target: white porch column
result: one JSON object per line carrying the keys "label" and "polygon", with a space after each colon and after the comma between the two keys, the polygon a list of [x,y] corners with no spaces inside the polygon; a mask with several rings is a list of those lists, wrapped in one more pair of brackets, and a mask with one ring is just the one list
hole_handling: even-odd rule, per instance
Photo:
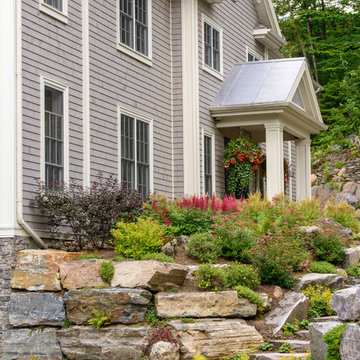
{"label": "white porch column", "polygon": [[15,210],[15,145],[16,123],[16,1],[0,1],[0,45],[2,56],[0,56],[0,69],[1,73],[0,90],[0,186],[0,237],[9,236],[13,236],[16,223]]}
{"label": "white porch column", "polygon": [[311,198],[311,153],[310,149],[311,141],[309,137],[304,139],[300,139],[295,141],[296,149],[296,197],[297,201],[299,201],[307,198]]}
{"label": "white porch column", "polygon": [[266,133],[266,163],[267,185],[267,195],[270,201],[276,194],[284,192],[284,170],[283,147],[283,126],[279,123],[265,125]]}

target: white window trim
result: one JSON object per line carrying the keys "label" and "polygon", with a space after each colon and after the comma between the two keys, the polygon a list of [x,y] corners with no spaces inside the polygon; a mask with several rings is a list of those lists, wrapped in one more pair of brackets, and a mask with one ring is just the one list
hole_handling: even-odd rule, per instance
{"label": "white window trim", "polygon": [[[205,15],[203,13],[201,16],[201,32],[202,54],[202,69],[209,73],[215,77],[223,81],[224,80],[223,69],[223,29],[213,21]],[[220,43],[220,71],[218,71],[206,64],[205,63],[205,52],[204,31],[204,23],[207,23],[218,31],[219,31]]]}
{"label": "white window trim", "polygon": [[145,55],[135,50],[120,42],[120,7],[119,0],[116,0],[116,10],[117,32],[116,47],[120,52],[124,53],[145,64],[152,67],[152,0],[148,0],[148,56]]}
{"label": "white window trim", "polygon": [[[202,130],[202,181],[203,185],[202,190],[203,194],[206,195],[205,190],[205,146],[204,137],[206,136],[212,139],[212,155],[211,153],[212,159],[212,186],[213,194],[217,194],[216,193],[216,189],[215,168],[215,134],[210,132],[203,129]],[[209,194],[211,198],[212,194]]]}
{"label": "white window trim", "polygon": [[252,49],[247,46],[246,47],[246,62],[248,62],[248,55],[250,54],[259,59],[259,60],[263,60],[263,56],[258,53]]}
{"label": "white window trim", "polygon": [[69,90],[68,86],[52,79],[41,76],[40,79],[40,180],[44,182],[45,180],[45,86],[47,86],[60,91],[63,93],[63,114],[64,138],[63,142],[64,146],[64,166],[64,182],[69,183]]}
{"label": "white window trim", "polygon": [[43,2],[43,0],[39,0],[39,10],[44,13],[66,24],[68,24],[68,0],[63,0],[63,10],[62,12],[58,10]]}
{"label": "white window trim", "polygon": [[[122,178],[121,169],[121,115],[126,115],[132,117],[149,124],[149,162],[150,160],[149,169],[149,189],[151,194],[154,191],[153,186],[153,168],[154,164],[153,157],[153,119],[149,117],[132,110],[123,107],[118,104],[118,178],[120,182]],[[135,187],[137,190],[137,179],[135,174]],[[136,146],[135,148],[135,157],[136,155]],[[136,164],[136,158],[135,161]]]}

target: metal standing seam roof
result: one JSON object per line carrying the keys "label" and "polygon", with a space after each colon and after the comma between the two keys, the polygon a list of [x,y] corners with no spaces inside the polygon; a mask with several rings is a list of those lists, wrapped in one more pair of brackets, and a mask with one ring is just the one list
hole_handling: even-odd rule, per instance
{"label": "metal standing seam roof", "polygon": [[265,103],[284,102],[288,100],[289,95],[300,72],[306,60],[305,58],[294,58],[290,59],[282,59],[248,62],[236,63],[224,83],[213,103],[212,106],[220,106],[251,105]]}

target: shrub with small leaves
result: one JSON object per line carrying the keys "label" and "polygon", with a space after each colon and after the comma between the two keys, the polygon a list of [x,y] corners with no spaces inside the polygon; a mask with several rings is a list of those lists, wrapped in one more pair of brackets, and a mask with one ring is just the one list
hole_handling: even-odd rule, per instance
{"label": "shrub with small leaves", "polygon": [[311,262],[309,266],[312,273],[334,274],[337,274],[337,271],[335,266],[334,265],[327,262]]}
{"label": "shrub with small leaves", "polygon": [[244,298],[248,299],[250,303],[252,303],[256,304],[259,308],[261,311],[263,307],[263,300],[259,295],[249,288],[248,287],[239,285],[240,286],[235,286],[233,289],[237,291],[238,297],[239,298]]}
{"label": "shrub with small leaves", "polygon": [[187,245],[187,251],[190,255],[195,257],[203,262],[208,262],[212,263],[216,262],[219,255],[220,257],[221,251],[217,240],[210,232],[203,233],[193,234],[190,238]]}
{"label": "shrub with small leaves", "polygon": [[209,290],[221,290],[223,286],[223,274],[220,268],[209,264],[203,264],[205,265],[200,265],[195,273],[195,282],[196,286],[202,289]]}
{"label": "shrub with small leaves", "polygon": [[141,260],[149,260],[162,262],[175,263],[175,261],[173,258],[173,257],[165,255],[164,253],[150,253],[152,254],[147,254],[143,256]]}
{"label": "shrub with small leaves", "polygon": [[224,287],[229,288],[233,288],[240,285],[245,286],[251,289],[253,289],[260,284],[260,279],[257,270],[251,265],[246,265],[234,262],[227,266],[222,269],[223,275],[223,281]]}
{"label": "shrub with small leaves", "polygon": [[274,345],[273,343],[265,342],[259,346],[259,349],[263,351],[272,351],[274,349]]}
{"label": "shrub with small leaves", "polygon": [[291,347],[290,343],[286,343],[282,344],[279,348],[279,352],[282,353],[288,353],[290,351]]}
{"label": "shrub with small leaves", "polygon": [[290,324],[292,323],[287,323],[282,327],[283,333],[286,336],[290,336],[294,335],[294,332],[299,331],[299,327],[298,323]]}
{"label": "shrub with small leaves", "polygon": [[309,309],[309,316],[310,318],[327,316],[331,316],[336,314],[330,307],[330,301],[332,297],[332,294],[329,288],[324,287],[319,285],[313,286],[311,285],[301,292],[308,297],[310,302]]}
{"label": "shrub with small leaves", "polygon": [[83,254],[78,257],[78,260],[97,259],[102,259],[103,257],[103,256],[98,254],[92,253],[90,254]]}
{"label": "shrub with small leaves", "polygon": [[100,265],[99,269],[99,273],[102,279],[106,282],[110,283],[115,271],[113,262],[110,260],[108,261],[103,261]]}
{"label": "shrub with small leaves", "polygon": [[105,326],[110,325],[111,323],[109,320],[112,314],[110,313],[106,314],[105,311],[102,311],[101,313],[97,310],[96,309],[92,309],[92,312],[94,316],[95,317],[89,320],[88,321],[89,325],[91,325],[97,328],[98,329]]}
{"label": "shrub with small leaves", "polygon": [[347,324],[345,324],[337,326],[328,332],[323,336],[323,341],[327,344],[326,355],[326,360],[341,360],[340,351],[340,344],[342,339],[343,333]]}
{"label": "shrub with small leaves", "polygon": [[348,276],[350,276],[359,277],[360,275],[360,268],[358,265],[357,267],[349,268],[346,269],[346,272]]}

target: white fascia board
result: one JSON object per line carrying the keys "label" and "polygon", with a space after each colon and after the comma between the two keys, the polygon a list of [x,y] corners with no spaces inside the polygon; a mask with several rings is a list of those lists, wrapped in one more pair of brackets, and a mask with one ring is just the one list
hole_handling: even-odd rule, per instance
{"label": "white fascia board", "polygon": [[267,26],[274,30],[281,38],[282,36],[280,28],[275,11],[272,1],[273,0],[254,0],[254,2],[258,15],[259,19],[262,24]]}
{"label": "white fascia board", "polygon": [[276,32],[269,28],[262,28],[258,29],[254,29],[253,31],[253,35],[255,39],[256,40],[263,44],[263,45],[269,49],[275,50],[279,49],[287,44],[286,40],[277,34]]}

